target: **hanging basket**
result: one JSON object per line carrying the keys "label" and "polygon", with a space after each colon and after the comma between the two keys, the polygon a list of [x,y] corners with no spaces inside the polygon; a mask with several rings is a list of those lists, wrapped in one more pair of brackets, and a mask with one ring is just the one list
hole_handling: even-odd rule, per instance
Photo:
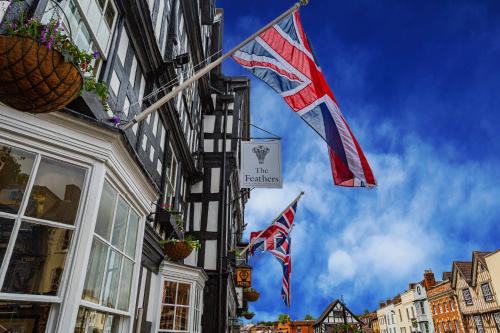
{"label": "hanging basket", "polygon": [[166,255],[170,260],[175,261],[179,261],[184,259],[188,257],[191,253],[193,249],[191,245],[186,242],[179,240],[180,241],[172,242],[168,242],[164,244],[164,251]]}
{"label": "hanging basket", "polygon": [[9,35],[0,35],[0,101],[20,111],[35,113],[42,113],[56,111],[67,105],[78,96],[83,84],[83,78],[77,66],[70,62],[66,62],[63,56],[59,51],[51,49],[29,38]]}
{"label": "hanging basket", "polygon": [[243,314],[243,317],[248,320],[252,319],[253,318],[255,314],[253,313],[247,313]]}
{"label": "hanging basket", "polygon": [[245,300],[249,302],[254,302],[258,300],[260,296],[260,294],[256,291],[252,289],[253,290],[244,290],[243,295]]}

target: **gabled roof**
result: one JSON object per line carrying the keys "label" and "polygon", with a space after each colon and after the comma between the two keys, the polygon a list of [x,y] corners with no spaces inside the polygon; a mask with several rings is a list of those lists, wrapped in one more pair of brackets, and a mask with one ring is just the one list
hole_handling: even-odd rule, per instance
{"label": "gabled roof", "polygon": [[361,324],[363,324],[363,322],[346,307],[344,303],[343,303],[338,299],[336,299],[328,305],[321,315],[316,321],[313,326],[315,326],[323,322],[333,308],[334,308],[339,302],[343,308],[344,306],[345,311],[349,313],[353,318]]}
{"label": "gabled roof", "polygon": [[458,270],[462,275],[466,281],[466,282],[470,284],[472,277],[472,262],[470,261],[465,262],[463,261],[456,261],[455,264]]}
{"label": "gabled roof", "polygon": [[480,263],[483,268],[487,269],[485,258],[485,257],[491,253],[492,252],[487,252],[473,251],[472,257],[472,261],[471,276],[472,276],[471,283],[474,287],[476,283],[477,273],[478,264]]}

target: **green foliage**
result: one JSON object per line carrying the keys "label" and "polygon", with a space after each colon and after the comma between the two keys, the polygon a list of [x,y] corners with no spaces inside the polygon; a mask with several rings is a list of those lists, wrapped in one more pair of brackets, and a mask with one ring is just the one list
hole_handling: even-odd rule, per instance
{"label": "green foliage", "polygon": [[343,324],[335,327],[333,331],[335,333],[361,333],[361,330],[357,329],[355,325],[351,324]]}
{"label": "green foliage", "polygon": [[189,236],[184,237],[184,239],[180,239],[173,237],[170,238],[166,240],[163,240],[159,241],[159,244],[164,245],[162,244],[171,243],[183,242],[186,243],[192,249],[198,249],[201,247],[201,243],[197,240],[192,237],[193,236],[187,235]]}
{"label": "green foliage", "polygon": [[244,292],[257,292],[257,290],[253,288],[246,288],[245,287]]}
{"label": "green foliage", "polygon": [[254,315],[254,312],[253,312],[246,310],[241,313],[242,316],[249,315]]}
{"label": "green foliage", "polygon": [[273,326],[274,324],[274,322],[270,321],[261,321],[256,324],[258,325],[269,326]]}
{"label": "green foliage", "polygon": [[306,314],[304,318],[304,320],[315,320],[315,319],[312,315],[308,314]]}
{"label": "green foliage", "polygon": [[7,34],[31,39],[45,46],[49,49],[53,49],[61,53],[65,61],[73,63],[81,72],[84,80],[83,90],[93,92],[98,96],[106,111],[109,111],[108,98],[108,90],[106,85],[101,82],[97,82],[93,74],[94,68],[91,61],[97,60],[99,56],[98,52],[89,53],[81,50],[75,45],[62,26],[60,21],[52,19],[46,24],[42,24],[40,20],[35,18],[31,18],[25,21],[23,14],[19,18],[7,23]]}
{"label": "green foliage", "polygon": [[291,321],[291,319],[289,315],[287,314],[280,314],[278,317],[278,321],[282,324],[284,324]]}

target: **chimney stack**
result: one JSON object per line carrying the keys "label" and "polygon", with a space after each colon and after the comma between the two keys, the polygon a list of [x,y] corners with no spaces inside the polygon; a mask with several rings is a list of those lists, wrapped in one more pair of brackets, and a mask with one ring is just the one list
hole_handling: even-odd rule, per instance
{"label": "chimney stack", "polygon": [[436,282],[434,274],[431,269],[429,269],[424,271],[424,287],[427,289],[434,287],[436,284]]}
{"label": "chimney stack", "polygon": [[386,302],[387,306],[388,305],[392,304],[392,300],[391,299],[387,299]]}
{"label": "chimney stack", "polygon": [[379,305],[380,309],[384,308],[385,306],[385,302],[381,301],[380,303],[379,301]]}

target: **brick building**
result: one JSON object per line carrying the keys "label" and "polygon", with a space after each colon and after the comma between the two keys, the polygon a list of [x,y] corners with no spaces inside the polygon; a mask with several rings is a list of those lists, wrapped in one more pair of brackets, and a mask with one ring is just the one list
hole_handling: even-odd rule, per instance
{"label": "brick building", "polygon": [[314,321],[312,320],[302,320],[300,321],[291,321],[283,324],[278,322],[279,323],[275,323],[275,327],[274,328],[273,333],[313,333],[313,327]]}
{"label": "brick building", "polygon": [[427,289],[427,293],[430,306],[435,329],[437,333],[453,332],[458,333],[464,332],[461,316],[456,298],[451,287],[451,272],[444,272],[443,274],[442,281],[438,283],[434,286]]}

